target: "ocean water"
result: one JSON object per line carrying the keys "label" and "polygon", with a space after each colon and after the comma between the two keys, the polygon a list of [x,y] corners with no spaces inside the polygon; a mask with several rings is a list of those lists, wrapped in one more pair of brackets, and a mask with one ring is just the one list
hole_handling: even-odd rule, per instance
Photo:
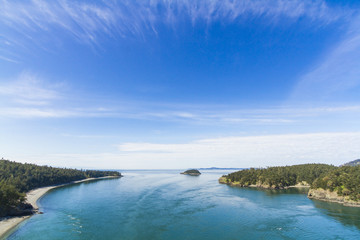
{"label": "ocean water", "polygon": [[304,189],[293,189],[276,191],[230,187],[226,185],[218,184],[218,178],[229,171],[203,171],[202,175],[197,177],[182,175],[176,170],[142,171],[123,171],[125,178],[104,180],[78,184],[56,189],[47,194],[39,202],[44,215],[37,215],[24,222],[8,239],[14,240],[21,239],[87,239],[217,239],[327,239],[360,239],[360,208],[345,207],[338,204],[309,200]]}

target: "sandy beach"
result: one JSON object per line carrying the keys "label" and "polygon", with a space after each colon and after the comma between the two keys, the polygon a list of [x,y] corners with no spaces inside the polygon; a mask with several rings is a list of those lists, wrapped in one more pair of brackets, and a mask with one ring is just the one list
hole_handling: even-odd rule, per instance
{"label": "sandy beach", "polygon": [[[117,178],[119,177],[108,176],[110,177],[90,178],[89,178],[64,184],[53,186],[44,187],[35,189],[30,191],[26,194],[27,202],[31,204],[34,208],[36,211],[38,208],[37,201],[49,191],[49,190],[72,184],[75,184],[88,181],[103,179],[113,178]],[[0,239],[2,239],[7,236],[10,233],[22,222],[27,219],[31,217],[32,216],[25,216],[21,217],[17,217],[5,218],[0,220]]]}

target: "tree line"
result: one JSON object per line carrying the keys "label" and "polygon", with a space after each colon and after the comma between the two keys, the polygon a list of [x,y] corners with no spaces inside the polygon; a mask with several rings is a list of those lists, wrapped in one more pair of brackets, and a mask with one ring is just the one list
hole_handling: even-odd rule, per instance
{"label": "tree line", "polygon": [[352,200],[356,201],[360,201],[360,164],[355,166],[344,166],[337,168],[318,178],[312,183],[312,188],[318,188],[327,189],[331,191],[336,191],[338,195],[343,196],[348,196]]}
{"label": "tree line", "polygon": [[360,166],[345,166],[337,167],[332,165],[322,164],[301,164],[303,165],[285,166],[277,167],[259,168],[257,169],[253,168],[247,169],[224,175],[227,183],[236,183],[236,184],[244,187],[252,185],[265,185],[274,188],[280,189],[295,185],[299,183],[305,182],[310,185],[310,187],[314,189],[321,188],[326,190],[335,191],[341,196],[349,196],[351,200],[360,201]]}
{"label": "tree line", "polygon": [[279,167],[257,168],[258,169],[252,168],[239,171],[223,176],[230,182],[237,182],[240,186],[259,185],[268,185],[274,188],[282,188],[290,186],[295,185],[304,181],[309,184],[310,184],[317,178],[322,174],[327,172],[335,168],[335,167],[331,165],[321,164],[301,164],[303,165],[285,166]]}
{"label": "tree line", "polygon": [[5,216],[9,213],[11,209],[16,208],[17,206],[25,201],[25,193],[30,190],[41,187],[62,184],[85,179],[88,178],[94,178],[108,176],[121,176],[120,172],[114,171],[81,170],[62,168],[56,168],[48,166],[40,166],[33,164],[24,164],[6,160],[0,160],[0,216]]}

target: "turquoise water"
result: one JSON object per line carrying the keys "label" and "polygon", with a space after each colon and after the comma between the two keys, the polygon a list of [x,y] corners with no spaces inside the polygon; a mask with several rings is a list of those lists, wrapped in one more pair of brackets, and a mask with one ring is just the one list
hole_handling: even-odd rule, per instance
{"label": "turquoise water", "polygon": [[198,177],[180,175],[178,171],[166,171],[124,171],[124,178],[98,181],[78,184],[53,190],[40,200],[41,209],[45,214],[32,217],[16,230],[8,239],[137,239],[290,239],[360,239],[360,208],[345,207],[338,204],[309,200],[306,196],[305,191],[294,189],[278,191],[262,190],[239,188],[218,184],[217,179],[227,172],[215,171],[204,171],[202,175]]}

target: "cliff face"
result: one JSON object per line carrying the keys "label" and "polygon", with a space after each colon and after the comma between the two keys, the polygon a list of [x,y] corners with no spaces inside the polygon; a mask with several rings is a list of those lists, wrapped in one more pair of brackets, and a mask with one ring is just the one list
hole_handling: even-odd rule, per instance
{"label": "cliff face", "polygon": [[345,196],[339,196],[336,192],[332,192],[328,190],[324,190],[324,189],[319,188],[317,189],[310,189],[308,193],[308,197],[311,199],[315,199],[324,201],[340,203],[346,206],[351,206],[360,207],[360,201],[354,201]]}

